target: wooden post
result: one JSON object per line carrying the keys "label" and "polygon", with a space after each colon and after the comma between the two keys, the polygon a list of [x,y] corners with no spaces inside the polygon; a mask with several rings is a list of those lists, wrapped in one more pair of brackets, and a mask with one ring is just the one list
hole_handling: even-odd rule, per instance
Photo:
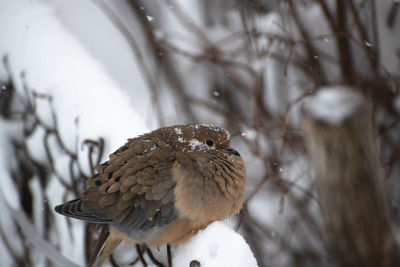
{"label": "wooden post", "polygon": [[384,185],[384,176],[379,159],[374,127],[372,123],[371,110],[371,105],[361,94],[350,88],[340,87],[336,88],[321,88],[316,94],[305,101],[302,107],[304,119],[303,125],[305,132],[308,152],[315,168],[316,182],[324,220],[324,235],[331,259],[337,266],[369,266],[373,267],[400,266],[398,248],[393,235]]}

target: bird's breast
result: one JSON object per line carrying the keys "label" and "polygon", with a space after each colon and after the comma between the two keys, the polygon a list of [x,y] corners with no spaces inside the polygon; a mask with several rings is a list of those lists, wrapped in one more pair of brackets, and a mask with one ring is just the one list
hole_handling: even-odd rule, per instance
{"label": "bird's breast", "polygon": [[172,175],[176,182],[175,193],[175,207],[178,212],[178,217],[186,218],[201,225],[205,225],[213,221],[223,219],[238,212],[241,208],[245,182],[245,172],[244,178],[241,170],[234,166],[226,166],[227,163],[221,163],[221,159],[184,157],[177,159],[172,168]]}

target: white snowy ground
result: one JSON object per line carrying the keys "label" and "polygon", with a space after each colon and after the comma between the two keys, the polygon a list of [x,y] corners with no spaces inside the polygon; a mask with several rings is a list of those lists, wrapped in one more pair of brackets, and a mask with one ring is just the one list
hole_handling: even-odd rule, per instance
{"label": "white snowy ground", "polygon": [[[16,82],[18,94],[23,95],[21,75],[22,70],[26,72],[26,82],[33,91],[53,96],[53,106],[59,121],[59,132],[68,149],[77,152],[82,166],[88,170],[88,165],[85,160],[87,151],[81,149],[80,143],[86,138],[95,139],[101,136],[106,138],[105,156],[124,143],[126,139],[148,131],[146,120],[153,115],[149,114],[150,96],[140,73],[133,72],[135,82],[130,84],[130,88],[121,88],[121,82],[116,82],[115,78],[110,72],[61,21],[59,16],[60,10],[54,7],[54,2],[35,0],[0,0],[0,57],[7,53],[12,73],[12,79]],[[16,203],[17,194],[8,171],[16,166],[11,157],[11,147],[8,141],[10,136],[17,139],[21,139],[21,125],[0,120],[0,190],[0,223],[2,228],[6,230],[8,241],[12,241],[16,230],[7,217],[16,216],[28,232],[29,239],[36,254],[34,261],[35,266],[42,266],[45,261],[45,254],[59,264],[65,266],[75,264],[82,265],[84,261],[82,238],[83,224],[78,221],[72,221],[74,231],[72,238],[65,230],[67,226],[64,217],[55,215],[57,231],[63,238],[60,246],[61,254],[51,249],[52,245],[41,238],[44,229],[40,218],[34,222],[34,228],[30,228]],[[180,246],[174,250],[173,260],[176,266],[188,266],[187,260],[196,259],[204,266],[218,266],[222,263],[230,263],[224,266],[256,266],[257,264],[248,246],[242,237],[223,223],[218,222],[202,231],[185,245]],[[62,187],[57,179],[53,179],[45,192],[40,192],[36,178],[29,186],[39,189],[37,193],[46,195],[51,207],[62,202]],[[36,131],[28,142],[28,148],[34,158],[40,162],[45,159],[45,153],[42,145],[43,131]],[[53,124],[48,104],[45,100],[38,102],[37,110],[40,117],[48,126]],[[13,265],[0,239],[0,266]],[[67,163],[65,157],[55,157],[55,165],[59,172],[67,173]],[[4,67],[0,65],[0,80],[6,82],[9,78]],[[133,90],[135,98],[127,97],[127,89]],[[117,36],[119,32],[108,25],[108,30]],[[43,203],[34,203],[39,209]],[[125,47],[123,51],[128,53],[129,49]],[[39,197],[35,196],[34,201],[38,202]],[[52,151],[56,156],[57,150]],[[133,58],[132,54],[127,55]]]}

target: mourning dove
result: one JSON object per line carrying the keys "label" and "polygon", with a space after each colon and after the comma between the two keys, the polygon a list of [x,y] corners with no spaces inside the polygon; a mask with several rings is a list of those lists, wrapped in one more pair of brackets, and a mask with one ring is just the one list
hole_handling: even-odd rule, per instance
{"label": "mourning dove", "polygon": [[144,243],[149,246],[157,247],[167,243],[171,245],[183,243],[198,231],[214,221],[224,219],[240,211],[247,178],[244,162],[237,151],[229,147],[230,135],[225,129],[219,127],[199,124],[200,125],[181,125],[162,128],[132,139],[109,156],[109,160],[96,167],[98,173],[87,180],[88,188],[81,193],[80,198],[59,205],[54,209],[60,214],[94,223],[107,224],[111,226],[114,242],[109,246],[112,250],[123,239],[129,239],[136,243]]}

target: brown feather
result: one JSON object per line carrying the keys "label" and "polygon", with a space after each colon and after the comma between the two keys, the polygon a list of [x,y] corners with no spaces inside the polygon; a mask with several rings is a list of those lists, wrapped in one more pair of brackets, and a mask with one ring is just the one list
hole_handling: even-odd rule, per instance
{"label": "brown feather", "polygon": [[[230,138],[228,133],[222,128],[204,125],[182,125],[162,128],[147,134],[128,140],[125,144],[110,155],[109,160],[96,167],[98,173],[86,181],[88,188],[81,193],[81,198],[56,207],[56,211],[64,215],[89,221],[109,224],[115,233],[121,232],[123,236],[110,237],[110,242],[105,244],[101,258],[105,259],[126,235],[136,242],[143,242],[153,246],[159,246],[168,243],[173,244],[182,242],[213,221],[223,219],[239,211],[242,201],[246,179],[245,167],[243,161],[237,153],[233,154],[224,149],[229,145]],[[159,229],[156,235],[150,230],[156,225]],[[213,141],[212,145],[205,144],[208,139]]]}
{"label": "brown feather", "polygon": [[114,193],[110,194],[106,194],[100,198],[99,203],[101,207],[104,207],[109,206],[115,203],[118,199],[118,193]]}
{"label": "brown feather", "polygon": [[132,199],[136,194],[133,192],[127,191],[129,192],[125,192],[121,195],[123,196],[121,197],[123,201],[128,201]]}

